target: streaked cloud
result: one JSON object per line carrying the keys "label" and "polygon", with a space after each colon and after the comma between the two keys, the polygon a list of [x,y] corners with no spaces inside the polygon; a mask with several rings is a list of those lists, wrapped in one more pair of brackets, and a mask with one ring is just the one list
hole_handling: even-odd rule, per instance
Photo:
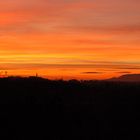
{"label": "streaked cloud", "polygon": [[83,72],[83,74],[103,74],[103,72]]}
{"label": "streaked cloud", "polygon": [[130,74],[132,72],[126,71],[121,71],[116,73],[125,74]]}

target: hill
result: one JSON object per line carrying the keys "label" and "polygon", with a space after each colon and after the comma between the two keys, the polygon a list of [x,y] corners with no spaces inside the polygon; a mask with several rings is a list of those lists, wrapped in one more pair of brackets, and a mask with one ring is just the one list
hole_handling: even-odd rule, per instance
{"label": "hill", "polygon": [[112,78],[107,81],[116,81],[129,82],[140,82],[140,74],[125,74],[127,75],[123,75],[117,78]]}

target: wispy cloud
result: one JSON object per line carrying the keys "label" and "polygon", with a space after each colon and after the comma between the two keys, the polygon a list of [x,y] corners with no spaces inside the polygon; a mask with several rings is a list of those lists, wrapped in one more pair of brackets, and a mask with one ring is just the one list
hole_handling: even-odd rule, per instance
{"label": "wispy cloud", "polygon": [[130,74],[132,72],[126,71],[120,71],[122,72],[118,72],[116,73],[123,74]]}
{"label": "wispy cloud", "polygon": [[83,72],[83,74],[103,74],[105,72]]}

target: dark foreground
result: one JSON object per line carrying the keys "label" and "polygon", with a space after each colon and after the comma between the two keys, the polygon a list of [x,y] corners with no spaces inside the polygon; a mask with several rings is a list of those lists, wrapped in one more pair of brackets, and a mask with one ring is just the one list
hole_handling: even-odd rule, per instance
{"label": "dark foreground", "polygon": [[10,78],[0,79],[0,126],[1,128],[0,135],[5,137],[0,139],[19,140],[32,140],[36,139],[41,140],[71,140],[75,139],[86,140],[134,140],[140,138],[140,125],[139,121],[140,117],[140,83],[129,83],[89,81],[78,82],[73,80],[68,82],[60,81],[51,81],[33,77],[31,78]]}

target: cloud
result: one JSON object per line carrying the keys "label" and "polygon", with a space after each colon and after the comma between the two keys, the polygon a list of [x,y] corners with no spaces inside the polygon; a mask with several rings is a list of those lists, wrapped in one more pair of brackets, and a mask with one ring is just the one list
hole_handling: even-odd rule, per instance
{"label": "cloud", "polygon": [[[78,44],[86,44],[91,45],[89,44],[94,45],[114,45],[112,44],[116,43],[114,44],[119,43],[119,42],[113,40],[109,40],[95,39],[77,39],[79,40],[74,40],[71,42]],[[95,48],[94,46],[94,49],[99,49],[99,47]]]}
{"label": "cloud", "polygon": [[136,33],[140,33],[140,26],[139,24],[123,25],[109,25],[111,26],[106,25],[102,26],[104,25],[99,26],[97,25],[92,24],[94,25],[83,25],[75,26],[77,25],[70,26],[72,25],[64,26],[60,26],[59,28],[67,30],[72,30],[84,32],[88,32],[99,33],[114,33],[119,34],[121,33],[126,34],[130,33],[128,34],[132,33],[130,34]]}
{"label": "cloud", "polygon": [[116,68],[118,69],[122,69],[135,70],[140,70],[140,67],[138,66],[139,67],[135,66],[137,67],[132,67],[131,65],[129,66],[124,66]]}
{"label": "cloud", "polygon": [[103,72],[83,72],[83,74],[103,74]]}
{"label": "cloud", "polygon": [[117,73],[124,74],[128,74],[132,72],[126,71],[122,71],[120,72],[115,72]]}

